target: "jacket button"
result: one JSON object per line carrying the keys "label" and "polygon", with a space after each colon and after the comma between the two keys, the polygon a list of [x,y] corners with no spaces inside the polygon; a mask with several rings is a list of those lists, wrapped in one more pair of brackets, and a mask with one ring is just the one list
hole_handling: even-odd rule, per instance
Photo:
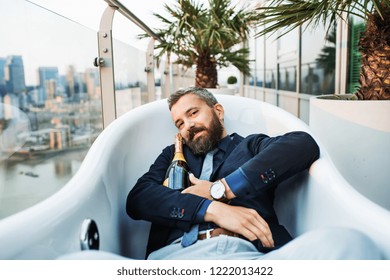
{"label": "jacket button", "polygon": [[180,219],[184,217],[184,214],[185,210],[181,208],[175,207],[173,207],[171,212],[170,215],[173,218],[178,218]]}
{"label": "jacket button", "polygon": [[268,177],[263,174],[260,174],[260,177],[263,183],[267,184],[268,182]]}
{"label": "jacket button", "polygon": [[173,208],[170,214],[170,215],[172,218],[176,218],[178,214],[177,209],[175,208]]}

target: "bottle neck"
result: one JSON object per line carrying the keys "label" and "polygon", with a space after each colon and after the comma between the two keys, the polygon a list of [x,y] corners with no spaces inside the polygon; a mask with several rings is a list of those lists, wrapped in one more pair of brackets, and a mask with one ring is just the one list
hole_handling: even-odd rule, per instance
{"label": "bottle neck", "polygon": [[173,161],[177,161],[179,160],[187,162],[186,161],[184,155],[182,152],[175,152],[175,154],[173,160]]}
{"label": "bottle neck", "polygon": [[182,137],[180,133],[179,132],[176,136],[175,141],[175,152],[174,156],[173,161],[178,160],[184,161],[186,162],[183,152],[183,144]]}

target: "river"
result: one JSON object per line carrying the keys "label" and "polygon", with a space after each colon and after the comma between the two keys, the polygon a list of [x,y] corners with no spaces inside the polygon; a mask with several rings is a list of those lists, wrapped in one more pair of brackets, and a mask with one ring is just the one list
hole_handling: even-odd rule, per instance
{"label": "river", "polygon": [[38,158],[16,162],[6,161],[0,161],[0,219],[4,218],[25,209],[42,201],[55,193],[63,187],[78,170],[88,150],[87,148],[77,150],[60,152],[47,158]]}

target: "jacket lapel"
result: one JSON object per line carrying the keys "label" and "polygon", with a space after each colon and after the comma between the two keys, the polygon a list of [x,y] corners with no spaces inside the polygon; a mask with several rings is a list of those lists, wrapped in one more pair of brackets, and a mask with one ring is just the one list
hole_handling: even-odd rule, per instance
{"label": "jacket lapel", "polygon": [[214,178],[215,174],[217,174],[221,168],[226,159],[235,148],[237,145],[236,141],[238,140],[236,136],[236,134],[232,134],[231,138],[231,142],[230,140],[229,143],[226,148],[221,148],[220,151],[217,152],[223,154],[221,155],[217,155],[216,157],[216,161],[214,161],[215,166],[213,167],[213,171],[211,177],[212,178]]}
{"label": "jacket lapel", "polygon": [[[213,170],[210,181],[213,181],[214,176],[218,173],[223,164],[226,159],[235,148],[238,144],[243,138],[234,132],[230,137],[230,140],[226,146],[221,145],[217,155],[215,155]],[[201,173],[203,162],[205,156],[195,156],[185,144],[184,147],[184,153],[191,172],[193,173],[196,178],[199,178]]]}

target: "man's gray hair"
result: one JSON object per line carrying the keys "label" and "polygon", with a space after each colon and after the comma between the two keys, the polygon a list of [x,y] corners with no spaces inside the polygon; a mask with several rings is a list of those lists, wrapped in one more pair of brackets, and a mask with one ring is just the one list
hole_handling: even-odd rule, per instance
{"label": "man's gray hair", "polygon": [[172,106],[182,97],[185,95],[189,94],[193,94],[197,96],[206,103],[209,107],[212,107],[219,102],[217,100],[212,93],[207,90],[203,88],[197,87],[188,87],[186,88],[180,89],[175,92],[171,95],[169,96],[168,101],[169,110],[171,110]]}

